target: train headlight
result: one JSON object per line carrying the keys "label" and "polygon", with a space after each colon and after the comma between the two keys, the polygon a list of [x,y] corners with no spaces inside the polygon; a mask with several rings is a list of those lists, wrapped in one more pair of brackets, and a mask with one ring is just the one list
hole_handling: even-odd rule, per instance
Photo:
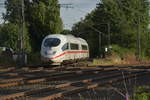
{"label": "train headlight", "polygon": [[51,52],[45,51],[45,55],[52,55],[56,54],[56,51]]}

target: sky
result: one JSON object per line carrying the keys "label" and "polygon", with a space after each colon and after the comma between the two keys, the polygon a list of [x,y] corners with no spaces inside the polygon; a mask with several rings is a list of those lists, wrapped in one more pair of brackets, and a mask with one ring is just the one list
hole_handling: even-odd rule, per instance
{"label": "sky", "polygon": [[[0,5],[0,23],[4,22],[2,20],[2,13],[6,12],[5,11],[5,10],[4,6],[2,6]],[[4,0],[0,0],[0,4],[3,3],[4,3]]]}
{"label": "sky", "polygon": [[101,0],[59,0],[61,4],[67,4],[65,3],[69,4],[73,4],[72,5],[73,8],[66,9],[66,8],[61,7],[61,16],[64,22],[63,22],[65,30],[66,29],[72,29],[70,28],[74,25],[73,24],[78,22],[79,20],[80,22],[80,19],[85,17],[87,14],[88,13],[90,13],[95,7],[96,9],[96,4]]}
{"label": "sky", "polygon": [[[63,21],[64,27],[64,29],[71,29],[72,26],[79,21],[80,21],[81,18],[83,18],[95,8],[96,8],[96,4],[101,0],[59,0],[59,3],[62,4],[72,4],[71,7],[73,8],[67,8],[61,7],[61,17]],[[6,12],[5,11],[4,7],[0,6],[0,23],[2,23],[3,22],[2,17],[2,13]],[[0,0],[0,3],[3,3],[4,1],[5,0]]]}

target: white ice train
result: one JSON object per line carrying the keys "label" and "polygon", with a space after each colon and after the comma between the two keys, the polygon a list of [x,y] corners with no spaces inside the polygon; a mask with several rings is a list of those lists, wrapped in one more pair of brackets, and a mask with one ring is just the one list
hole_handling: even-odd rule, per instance
{"label": "white ice train", "polygon": [[78,60],[82,59],[89,58],[89,48],[87,43],[84,39],[76,37],[75,37],[72,35],[67,35],[55,34],[53,35],[49,35],[45,37],[42,43],[41,48],[41,60],[45,62],[48,62],[59,63],[59,64],[66,61]]}

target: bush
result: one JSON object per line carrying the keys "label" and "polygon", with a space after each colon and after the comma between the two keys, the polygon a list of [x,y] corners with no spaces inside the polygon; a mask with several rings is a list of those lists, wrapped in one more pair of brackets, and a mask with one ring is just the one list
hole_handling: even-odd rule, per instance
{"label": "bush", "polygon": [[0,63],[1,67],[2,65],[7,66],[9,66],[12,65],[10,66],[15,65],[15,63],[11,57],[8,57],[0,55]]}
{"label": "bush", "polygon": [[[20,33],[20,29],[19,25],[13,24],[4,24],[4,25],[0,27],[0,46],[5,47],[11,48],[15,51],[19,51],[18,50],[20,47],[20,40],[18,40],[18,34],[20,34],[19,31]],[[24,41],[24,45],[26,52],[31,52],[31,47],[29,42],[30,38],[29,40],[29,35],[27,31],[28,31],[26,27],[24,28],[25,30],[23,39]]]}
{"label": "bush", "polygon": [[124,59],[125,58],[127,54],[134,55],[135,50],[133,49],[124,48],[117,45],[112,45],[112,49],[111,52],[116,54],[117,55],[122,59]]}
{"label": "bush", "polygon": [[135,94],[135,98],[132,100],[150,100],[150,90],[149,92],[150,87],[139,87],[138,89],[137,87]]}
{"label": "bush", "polygon": [[[12,51],[8,48],[6,48],[0,47],[0,65],[4,65],[9,66],[10,65],[14,65],[15,63],[13,60],[13,51]],[[5,49],[5,50],[4,51],[4,49]]]}
{"label": "bush", "polygon": [[41,62],[41,56],[39,52],[33,52],[29,54],[28,55],[28,64],[40,64]]}

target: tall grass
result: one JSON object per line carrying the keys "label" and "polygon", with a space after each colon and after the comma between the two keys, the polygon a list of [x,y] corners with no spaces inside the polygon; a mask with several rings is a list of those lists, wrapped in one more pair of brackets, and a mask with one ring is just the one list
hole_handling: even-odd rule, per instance
{"label": "tall grass", "polygon": [[121,59],[122,57],[122,59],[126,57],[127,54],[131,55],[135,55],[135,50],[133,49],[124,48],[117,45],[112,45],[112,53],[113,53],[117,54]]}
{"label": "tall grass", "polygon": [[138,87],[135,91],[135,96],[133,100],[150,100],[150,86],[146,86],[144,87]]}

